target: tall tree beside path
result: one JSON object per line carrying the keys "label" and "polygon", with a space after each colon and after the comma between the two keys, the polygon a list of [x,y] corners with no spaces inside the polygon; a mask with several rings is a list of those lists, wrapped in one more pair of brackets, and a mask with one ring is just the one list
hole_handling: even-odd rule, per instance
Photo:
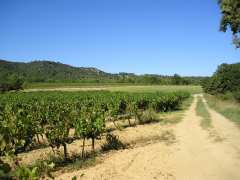
{"label": "tall tree beside path", "polygon": [[239,36],[240,30],[240,0],[219,0],[220,10],[221,8],[222,17],[220,26],[220,30],[224,32],[226,32],[228,29],[229,27],[232,32],[233,36],[233,42],[237,48],[240,48],[240,40]]}

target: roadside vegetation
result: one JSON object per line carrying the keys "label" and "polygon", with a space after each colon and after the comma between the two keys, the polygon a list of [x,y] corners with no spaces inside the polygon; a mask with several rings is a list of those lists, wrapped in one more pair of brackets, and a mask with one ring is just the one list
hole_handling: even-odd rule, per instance
{"label": "roadside vegetation", "polygon": [[236,100],[229,98],[226,99],[226,98],[218,96],[216,96],[205,94],[204,98],[205,97],[209,106],[226,117],[227,118],[240,125],[240,105]]}
{"label": "roadside vegetation", "polygon": [[237,64],[223,64],[219,66],[217,70],[213,75],[213,76],[205,80],[202,85],[203,87],[204,92],[209,93],[207,94],[215,95],[219,97],[224,97],[222,98],[229,99],[233,98],[237,101],[240,102],[240,63],[235,63]]}
{"label": "roadside vegetation", "polygon": [[116,86],[108,87],[105,89],[112,91],[117,91],[134,92],[155,92],[159,91],[164,92],[170,92],[183,91],[188,92],[192,94],[197,94],[202,92],[202,88],[201,86],[185,85],[154,85],[152,86]]}
{"label": "roadside vegetation", "polygon": [[158,114],[160,120],[160,124],[163,125],[176,124],[180,122],[181,122],[181,121],[184,116],[185,110],[190,106],[193,101],[193,96],[191,96],[184,101],[183,102],[181,106],[178,111],[173,111],[169,112],[159,113]]}
{"label": "roadside vegetation", "polygon": [[210,114],[209,113],[204,103],[202,98],[200,97],[199,96],[197,100],[196,111],[197,115],[201,117],[201,122],[200,124],[202,128],[207,129],[211,127],[212,127]]}
{"label": "roadside vegetation", "polygon": [[219,66],[217,70],[213,75],[213,76],[203,82],[203,90],[207,93],[205,96],[210,107],[214,109],[229,119],[235,122],[240,123],[240,63],[235,63],[237,64],[223,64]]}

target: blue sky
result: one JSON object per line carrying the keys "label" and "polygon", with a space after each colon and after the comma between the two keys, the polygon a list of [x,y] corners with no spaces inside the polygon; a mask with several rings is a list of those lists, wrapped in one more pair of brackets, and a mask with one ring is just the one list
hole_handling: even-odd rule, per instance
{"label": "blue sky", "polygon": [[33,60],[52,60],[75,66],[93,66],[112,73],[121,72],[133,72],[138,74],[151,73],[170,75],[176,73],[183,75],[211,75],[216,69],[218,65],[224,62],[229,63],[240,61],[240,50],[234,48],[231,41],[232,39],[230,32],[226,33],[219,32],[220,11],[217,4],[217,0],[109,0],[0,0],[0,59],[29,62]]}

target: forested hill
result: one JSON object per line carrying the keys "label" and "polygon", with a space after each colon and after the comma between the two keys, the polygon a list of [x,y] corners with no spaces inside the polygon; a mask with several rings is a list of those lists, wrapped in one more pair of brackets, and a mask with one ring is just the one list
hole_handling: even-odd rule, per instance
{"label": "forested hill", "polygon": [[176,74],[173,76],[166,76],[151,74],[140,75],[136,75],[132,73],[124,73],[124,72],[116,74],[107,73],[96,68],[92,67],[75,67],[57,62],[49,61],[33,61],[28,63],[18,62],[12,62],[4,60],[0,60],[0,84],[3,83],[15,82],[18,79],[22,80],[27,83],[38,82],[62,82],[69,83],[73,82],[102,83],[122,83],[145,84],[193,84],[200,84],[200,83],[204,77],[181,77]]}
{"label": "forested hill", "polygon": [[14,79],[19,78],[23,79],[29,82],[48,82],[65,81],[63,82],[76,81],[86,79],[93,79],[98,77],[102,77],[106,78],[112,75],[108,73],[106,73],[96,68],[75,67],[64,64],[58,62],[46,61],[35,61],[27,63],[17,62],[11,62],[3,60],[0,60],[0,79],[1,81],[10,80]]}

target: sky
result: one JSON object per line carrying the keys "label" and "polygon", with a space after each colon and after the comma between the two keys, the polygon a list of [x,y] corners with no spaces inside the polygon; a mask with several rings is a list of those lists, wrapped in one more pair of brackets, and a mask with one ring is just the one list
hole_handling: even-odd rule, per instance
{"label": "sky", "polygon": [[80,67],[95,67],[107,72],[113,73],[124,72],[130,72],[138,74],[154,74],[171,75],[175,73],[185,76],[193,75],[196,76],[202,76],[211,75],[220,63],[232,63],[240,61],[240,49],[236,49],[232,44],[232,37],[230,32],[224,33],[219,31],[219,25],[221,16],[219,8],[217,4],[217,0],[0,0],[0,59],[27,62],[35,60],[50,60]]}

